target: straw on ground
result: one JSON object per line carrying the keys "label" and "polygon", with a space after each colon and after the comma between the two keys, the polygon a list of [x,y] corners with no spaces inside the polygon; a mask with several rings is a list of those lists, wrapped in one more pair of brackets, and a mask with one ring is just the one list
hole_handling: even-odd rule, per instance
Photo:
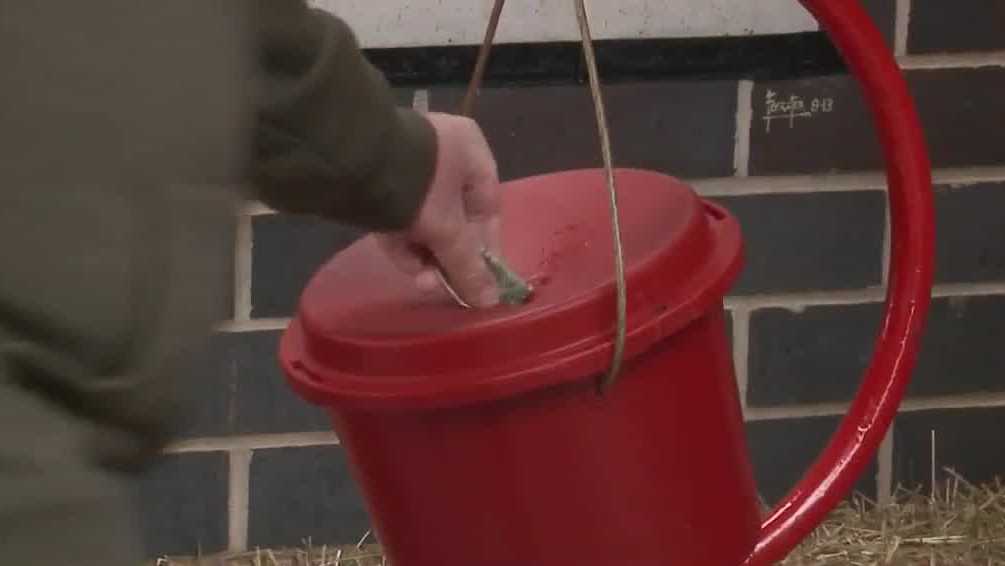
{"label": "straw on ground", "polygon": [[[882,507],[859,495],[836,510],[806,542],[783,564],[787,566],[980,566],[1005,565],[1005,483],[999,480],[980,486],[972,485],[951,469],[945,469],[947,480],[927,494],[917,490],[899,489],[891,504]],[[319,546],[306,542],[301,548],[277,550],[258,549],[244,553],[193,558],[164,558],[151,566],[388,566],[377,546],[363,542],[345,547]],[[444,564],[450,564],[449,557],[444,557]]]}

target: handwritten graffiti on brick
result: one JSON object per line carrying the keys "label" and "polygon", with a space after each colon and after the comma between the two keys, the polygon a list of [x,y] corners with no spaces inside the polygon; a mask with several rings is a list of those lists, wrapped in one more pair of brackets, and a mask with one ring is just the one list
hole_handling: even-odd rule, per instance
{"label": "handwritten graffiti on brick", "polygon": [[833,112],[835,104],[834,99],[829,97],[818,97],[808,100],[798,94],[790,94],[786,97],[780,95],[775,90],[767,89],[765,99],[765,112],[762,118],[765,124],[765,132],[770,134],[773,121],[787,121],[790,129],[794,127],[797,120],[811,119],[818,114]]}

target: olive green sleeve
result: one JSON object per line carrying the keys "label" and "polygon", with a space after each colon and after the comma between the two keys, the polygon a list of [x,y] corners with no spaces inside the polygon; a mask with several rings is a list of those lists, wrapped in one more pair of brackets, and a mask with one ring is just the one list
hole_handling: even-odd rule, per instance
{"label": "olive green sleeve", "polygon": [[354,35],[345,22],[321,10],[308,9],[302,0],[255,0],[255,35],[262,89],[257,108],[252,179],[258,198],[274,208],[289,212],[314,214],[372,230],[393,230],[407,227],[421,205],[435,167],[436,135],[426,118],[409,109],[397,109],[390,88],[382,74],[365,59]]}

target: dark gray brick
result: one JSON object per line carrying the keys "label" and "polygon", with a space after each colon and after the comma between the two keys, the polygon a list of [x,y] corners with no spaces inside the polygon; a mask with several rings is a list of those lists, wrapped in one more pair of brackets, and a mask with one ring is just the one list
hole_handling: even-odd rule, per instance
{"label": "dark gray brick", "polygon": [[1005,91],[1005,68],[988,67],[973,69],[956,69],[913,71],[908,76],[923,122],[933,164],[938,167],[951,167],[973,165],[991,166],[1005,164],[1005,130],[999,126],[1005,122],[1005,106],[1001,93]]}
{"label": "dark gray brick", "polygon": [[1005,222],[1002,215],[1005,210],[1005,183],[990,183],[957,188],[939,187],[935,197],[937,218],[936,247],[937,281],[946,283],[973,282],[992,280],[1005,280]]}
{"label": "dark gray brick", "polygon": [[[836,430],[839,420],[836,416],[747,422],[747,435],[760,494],[769,503],[775,503],[789,491],[802,477],[825,446],[830,436]],[[877,467],[874,460],[864,472],[853,490],[872,498],[876,498],[876,481]]]}
{"label": "dark gray brick", "polygon": [[872,18],[874,22],[883,34],[888,46],[893,47],[895,39],[896,15],[896,0],[864,0],[862,4]]}
{"label": "dark gray brick", "polygon": [[295,448],[255,451],[251,464],[250,487],[249,545],[263,547],[296,546],[309,537],[314,545],[356,543],[369,529],[369,519],[355,484],[349,474],[344,453],[339,446]]}
{"label": "dark gray brick", "polygon": [[401,107],[412,107],[414,99],[414,89],[395,87],[391,89],[397,105]]}
{"label": "dark gray brick", "polygon": [[[185,308],[200,318],[208,315],[211,322],[231,319],[234,314],[234,291],[235,287],[234,268],[236,248],[237,216],[233,192],[239,192],[235,187],[213,186],[181,188],[171,196],[170,204],[165,203],[159,210],[163,220],[174,226],[173,231],[162,244],[172,248],[157,251],[146,250],[168,261],[178,261],[177,265],[168,267],[164,272],[149,274],[166,280],[160,282],[172,291],[175,297],[186,297]],[[168,253],[188,256],[184,260],[163,255]]]}
{"label": "dark gray brick", "polygon": [[751,127],[749,172],[754,175],[842,171],[879,168],[882,164],[882,155],[876,136],[872,131],[870,118],[854,80],[845,75],[794,80],[759,82],[755,84],[752,95],[753,114]]}
{"label": "dark gray brick", "polygon": [[746,248],[746,266],[734,292],[741,294],[750,293],[863,288],[880,284],[882,273],[882,248],[885,219],[885,195],[877,190],[859,192],[758,195],[715,199],[736,215],[742,226]]}
{"label": "dark gray brick", "polygon": [[278,363],[278,341],[281,333],[277,331],[226,334],[227,349],[225,361],[226,368],[233,372],[235,385],[233,391],[233,432],[240,434],[324,431],[331,430],[330,420],[322,410],[297,396],[287,384]]}
{"label": "dark gray brick", "polygon": [[223,290],[217,309],[214,313],[216,320],[230,320],[234,315],[234,298],[235,284],[234,261],[236,250],[237,220],[235,215],[227,218],[228,229],[222,242],[204,242],[200,253],[211,253],[221,258],[219,275],[222,279],[221,285]]}
{"label": "dark gray brick", "polygon": [[231,346],[227,334],[218,334],[209,338],[198,351],[193,354],[185,367],[175,377],[183,396],[184,410],[179,411],[177,435],[183,438],[220,436],[228,434],[232,431],[233,411],[232,398],[237,378],[236,367],[229,362],[232,357]]}
{"label": "dark gray brick", "polygon": [[747,401],[749,406],[756,407],[840,401],[852,398],[872,353],[872,345],[881,317],[882,305],[877,304],[808,307],[800,312],[774,308],[757,310],[751,314]]}
{"label": "dark gray brick", "polygon": [[909,25],[908,53],[954,52],[1005,49],[1005,34],[1002,33],[1005,26],[1005,3],[1000,0],[958,0],[950,6],[942,2],[927,0],[912,1]]}
{"label": "dark gray brick", "polygon": [[146,555],[151,558],[167,555],[187,556],[220,551],[227,547],[227,529],[228,467],[226,454],[220,453],[170,455],[163,457],[157,466],[144,475],[139,484],[139,496],[140,512],[138,518]]}
{"label": "dark gray brick", "polygon": [[[479,95],[475,115],[495,153],[501,178],[505,180],[564,169],[572,169],[596,166],[600,162],[589,92],[580,86],[545,86],[537,87],[487,88]],[[463,95],[463,89],[436,89],[431,92],[431,109],[448,112],[456,108]]]}
{"label": "dark gray brick", "polygon": [[181,376],[186,384],[187,409],[183,418],[184,426],[180,434],[184,437],[224,436],[234,434],[269,434],[295,432],[328,431],[331,427],[326,414],[320,409],[297,397],[288,386],[278,364],[278,347],[279,331],[261,331],[257,332],[221,333],[214,336],[205,351],[192,365],[191,373]]}
{"label": "dark gray brick", "polygon": [[[705,81],[701,82],[650,82],[607,85],[604,89],[616,165],[652,169],[684,177],[722,176],[732,174],[736,102],[736,83],[731,81]],[[493,87],[485,89],[478,100],[476,116],[496,154],[502,178],[509,179],[568,169],[600,166],[601,162],[593,108],[588,88],[584,86]],[[431,108],[443,111],[456,109],[462,93],[461,89],[438,89],[431,92]]]}
{"label": "dark gray brick", "polygon": [[[845,401],[853,397],[873,349],[873,341],[878,329],[882,308],[880,304],[809,307],[798,313],[780,309],[756,310],[751,316],[748,388],[747,399],[750,406],[771,406],[806,403]],[[1005,391],[1005,382],[1001,376],[1001,368],[1005,366],[1005,324],[1005,297],[1000,296],[940,298],[933,301],[918,364],[907,394],[911,399],[942,395]]]}
{"label": "dark gray brick", "polygon": [[[942,482],[948,477],[943,468],[953,469],[971,482],[980,483],[991,481],[998,477],[1005,477],[1005,450],[1001,450],[1001,432],[1005,427],[1005,409],[960,409],[905,413],[898,417],[895,425],[894,446],[894,483],[909,488],[922,487],[927,491],[931,486],[931,469],[934,457],[937,482]],[[933,430],[935,434],[935,454],[932,453],[932,434]]]}
{"label": "dark gray brick", "polygon": [[252,298],[252,317],[287,317],[294,313],[301,292],[310,278],[320,266],[359,237],[358,231],[335,223],[308,217],[269,214],[253,217]]}
{"label": "dark gray brick", "polygon": [[1005,363],[1005,296],[985,296],[980,297],[959,297],[938,299],[933,301],[918,368],[908,394],[917,397],[939,395],[1005,391],[1005,380],[1001,374]]}
{"label": "dark gray brick", "polygon": [[[753,116],[749,170],[753,174],[816,173],[838,171],[873,170],[883,168],[882,155],[872,123],[857,86],[851,77],[842,75],[796,80],[759,82],[753,90]],[[951,167],[981,165],[998,165],[1005,161],[1005,133],[997,126],[1005,121],[1005,104],[1001,103],[999,92],[1005,91],[1005,69],[990,68],[971,69],[920,70],[908,72],[908,79],[921,116],[934,167]]]}

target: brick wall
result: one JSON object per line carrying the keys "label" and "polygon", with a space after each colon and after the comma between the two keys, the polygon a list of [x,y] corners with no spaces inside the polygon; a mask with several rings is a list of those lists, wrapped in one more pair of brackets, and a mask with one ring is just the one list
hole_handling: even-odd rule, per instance
{"label": "brick wall", "polygon": [[[769,501],[778,498],[797,480],[837,424],[867,362],[881,310],[888,234],[881,155],[854,81],[838,70],[816,36],[702,43],[671,50],[657,40],[601,49],[605,75],[619,77],[606,90],[618,164],[662,170],[692,180],[700,193],[725,205],[742,221],[749,252],[746,270],[728,302],[737,371],[760,490]],[[867,4],[898,54],[919,105],[933,157],[938,223],[938,270],[931,324],[916,377],[902,414],[858,489],[883,499],[895,484],[929,481],[934,433],[935,461],[982,481],[1005,471],[1005,451],[990,449],[1005,426],[1005,102],[1005,5],[998,0],[960,0],[951,10],[932,0],[870,0]],[[295,544],[308,537],[324,543],[353,542],[368,529],[367,517],[345,466],[344,456],[323,415],[289,394],[274,361],[277,337],[294,310],[299,290],[315,268],[358,236],[353,230],[312,219],[283,216],[251,204],[238,219],[233,315],[192,370],[198,376],[194,407],[182,439],[141,487],[143,527],[150,555]],[[573,46],[512,46],[500,56],[489,76],[513,78],[529,67],[535,81],[495,80],[482,96],[479,117],[498,155],[503,178],[598,164],[586,87],[560,76],[568,66],[581,78]],[[372,53],[398,83],[399,102],[437,109],[453,109],[461,89],[456,80],[473,53],[392,49]],[[803,99],[810,114],[794,117],[771,111],[771,100]],[[448,76],[414,71],[445,68]]]}

